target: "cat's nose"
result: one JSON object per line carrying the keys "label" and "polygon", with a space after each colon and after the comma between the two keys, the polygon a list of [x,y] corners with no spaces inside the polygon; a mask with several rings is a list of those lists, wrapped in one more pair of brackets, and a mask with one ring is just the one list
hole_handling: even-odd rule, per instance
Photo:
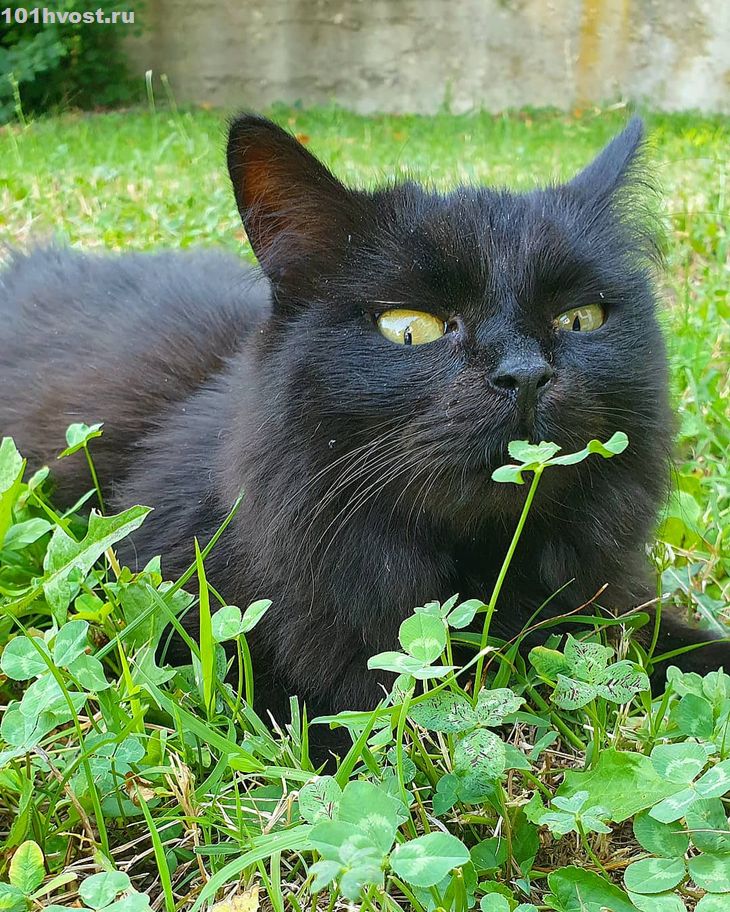
{"label": "cat's nose", "polygon": [[554,370],[548,362],[540,356],[528,356],[530,357],[507,358],[500,364],[490,377],[490,382],[499,389],[516,392],[519,399],[530,402],[534,400],[554,376]]}

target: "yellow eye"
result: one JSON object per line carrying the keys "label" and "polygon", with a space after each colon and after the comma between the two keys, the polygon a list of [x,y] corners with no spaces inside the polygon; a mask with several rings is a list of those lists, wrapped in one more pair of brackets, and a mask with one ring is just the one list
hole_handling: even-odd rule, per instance
{"label": "yellow eye", "polygon": [[390,341],[402,345],[418,345],[432,342],[443,336],[446,330],[446,324],[434,315],[422,312],[394,309],[382,313],[377,319],[377,326],[381,334]]}
{"label": "yellow eye", "polygon": [[592,304],[587,306],[570,309],[561,314],[555,319],[554,324],[557,329],[570,332],[591,332],[601,327],[605,321],[605,313],[603,307],[598,304]]}

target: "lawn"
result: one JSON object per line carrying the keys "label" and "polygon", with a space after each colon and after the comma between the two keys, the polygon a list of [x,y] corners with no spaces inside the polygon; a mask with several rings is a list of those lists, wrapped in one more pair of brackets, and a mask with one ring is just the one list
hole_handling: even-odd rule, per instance
{"label": "lawn", "polygon": [[[307,748],[309,721],[295,701],[291,726],[275,731],[249,709],[245,635],[267,605],[201,616],[200,647],[191,642],[192,667],[175,672],[155,666],[154,651],[164,618],[175,624],[189,602],[182,584],[166,585],[153,567],[135,577],[118,567],[111,546],[144,519],[141,510],[87,524],[83,510],[59,517],[42,476],[29,477],[11,444],[0,448],[0,852],[0,910],[85,907],[110,912],[196,910],[220,901],[220,912],[297,909],[437,910],[599,912],[719,912],[730,907],[730,676],[672,676],[668,692],[651,694],[642,668],[619,663],[596,635],[588,647],[565,639],[527,661],[502,647],[490,665],[490,689],[475,700],[450,673],[419,672],[437,691],[425,699],[408,675],[379,712],[346,717],[355,745],[334,775],[315,779]],[[730,619],[729,351],[727,153],[730,131],[726,118],[651,114],[648,158],[659,189],[666,264],[659,278],[678,416],[675,488],[651,553],[666,601],[711,629]],[[162,110],[66,116],[0,128],[0,241],[23,247],[51,238],[85,248],[138,249],[222,245],[249,256],[224,167],[225,117],[219,112]],[[330,108],[305,112],[281,107],[272,112],[347,182],[367,185],[395,176],[413,174],[439,187],[474,181],[520,188],[568,177],[589,160],[626,119],[624,110],[568,116],[544,112],[363,118]],[[423,656],[423,638],[440,644],[428,663],[447,662],[452,640],[464,639],[463,622],[485,605],[432,605],[405,623],[401,635],[404,668]],[[223,641],[236,642],[233,685],[224,683],[218,659]],[[587,700],[570,701],[557,677],[574,681]],[[69,442],[95,449],[78,426]],[[648,669],[650,660],[637,646],[630,658]],[[189,573],[203,575],[203,558]]]}

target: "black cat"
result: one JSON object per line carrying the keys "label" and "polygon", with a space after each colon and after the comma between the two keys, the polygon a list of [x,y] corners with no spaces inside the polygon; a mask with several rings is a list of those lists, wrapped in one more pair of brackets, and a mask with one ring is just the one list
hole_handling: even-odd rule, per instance
{"label": "black cat", "polygon": [[[191,561],[193,537],[209,539],[243,488],[243,505],[206,563],[210,580],[234,604],[268,596],[274,605],[252,641],[260,701],[279,710],[284,693],[299,693],[313,713],[371,706],[381,694],[376,675],[365,670],[368,656],[396,645],[398,625],[414,606],[459,592],[463,598],[488,596],[524,502],[525,488],[490,481],[511,439],[553,440],[569,451],[622,429],[631,441],[624,455],[546,472],[492,625],[495,633],[512,637],[544,599],[572,580],[546,610],[553,615],[575,608],[608,584],[599,602],[607,609],[625,611],[654,596],[644,549],[668,485],[672,419],[668,404],[665,350],[656,320],[649,266],[656,251],[635,195],[642,126],[636,119],[570,183],[522,194],[468,187],[440,195],[409,182],[368,193],[347,189],[290,135],[266,119],[242,115],[229,130],[228,163],[238,208],[266,278],[226,255],[207,253],[94,257],[51,249],[14,257],[0,288],[0,434],[11,435],[33,464],[50,462],[56,471],[59,499],[69,503],[91,485],[83,459],[53,462],[69,422],[105,422],[104,436],[93,447],[100,476],[112,489],[115,508],[143,502],[156,508],[133,541],[139,566],[159,552],[167,576],[179,574]],[[705,635],[666,618],[659,651],[703,640]],[[727,653],[718,642],[679,660],[686,667],[715,668]]]}

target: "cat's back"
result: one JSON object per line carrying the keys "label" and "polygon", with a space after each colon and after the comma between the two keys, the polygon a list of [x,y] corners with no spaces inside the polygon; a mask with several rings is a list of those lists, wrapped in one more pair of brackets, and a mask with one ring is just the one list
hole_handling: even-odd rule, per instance
{"label": "cat's back", "polygon": [[[93,255],[52,247],[14,255],[0,274],[0,436],[12,436],[31,463],[50,462],[64,444],[65,428],[72,422],[105,422],[104,438],[94,444],[100,476],[116,481],[127,467],[137,440],[215,376],[269,314],[269,288],[258,272],[233,255],[215,251],[193,251],[153,254]],[[76,496],[88,488],[87,479],[76,479],[72,464],[55,466],[64,499]]]}
{"label": "cat's back", "polygon": [[[245,330],[251,319],[266,316],[269,308],[268,286],[258,270],[232,254],[221,250],[203,250],[115,253],[87,253],[59,246],[37,247],[26,253],[12,250],[0,270],[0,332],[19,319],[28,325],[42,318],[55,329],[77,335],[87,328],[90,335],[99,336],[90,321],[102,319],[107,323],[121,320],[130,329],[130,318],[138,325],[159,325],[158,320],[175,316],[180,319],[180,332],[197,330],[208,334],[235,326]],[[67,321],[69,317],[77,322],[72,328]]]}

